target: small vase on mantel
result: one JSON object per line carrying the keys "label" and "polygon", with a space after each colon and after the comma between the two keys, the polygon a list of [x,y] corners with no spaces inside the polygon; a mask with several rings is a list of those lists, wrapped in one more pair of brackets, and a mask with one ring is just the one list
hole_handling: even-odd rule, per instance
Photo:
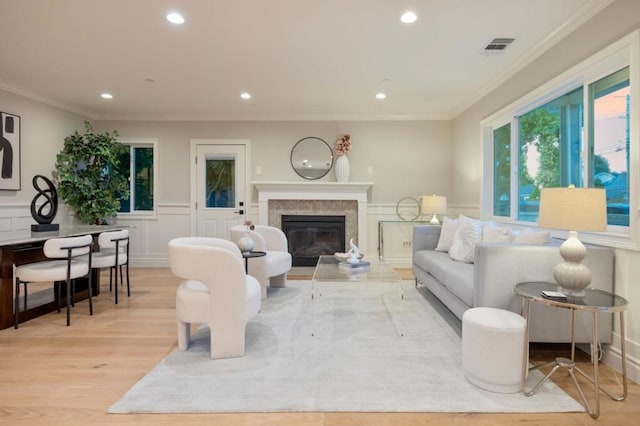
{"label": "small vase on mantel", "polygon": [[336,160],[335,166],[335,170],[336,180],[339,182],[348,182],[350,173],[350,164],[347,155],[343,154],[338,156]]}

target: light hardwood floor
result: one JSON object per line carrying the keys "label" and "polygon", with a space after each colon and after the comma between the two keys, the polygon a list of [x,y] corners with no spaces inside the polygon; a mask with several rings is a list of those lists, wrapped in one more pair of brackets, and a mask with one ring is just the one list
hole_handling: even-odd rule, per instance
{"label": "light hardwood floor", "polygon": [[[65,327],[65,313],[52,313],[22,324],[18,330],[10,329],[0,331],[0,423],[32,425],[97,425],[101,424],[172,425],[212,424],[219,425],[430,425],[508,425],[515,424],[538,425],[590,425],[595,423],[586,413],[548,414],[399,413],[259,413],[166,415],[162,414],[134,415],[107,415],[105,410],[176,346],[176,328],[174,316],[174,293],[179,281],[166,269],[131,269],[132,295],[129,300],[124,292],[117,307],[108,291],[108,277],[102,277],[102,293],[94,301],[94,316],[88,316],[88,302],[79,302],[73,310],[71,327]],[[640,386],[631,383],[627,402],[613,402],[606,397],[602,398],[600,425],[636,425],[640,416]],[[554,380],[575,397],[568,375],[556,373]],[[615,378],[608,368],[603,368],[604,382],[610,384]],[[535,350],[536,358],[553,355],[546,350]]]}

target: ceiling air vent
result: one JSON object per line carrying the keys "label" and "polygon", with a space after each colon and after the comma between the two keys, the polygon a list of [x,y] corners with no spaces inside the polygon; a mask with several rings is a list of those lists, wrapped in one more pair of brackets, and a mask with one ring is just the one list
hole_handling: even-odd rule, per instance
{"label": "ceiling air vent", "polygon": [[512,43],[516,39],[512,38],[495,38],[490,42],[486,45],[483,51],[485,52],[489,52],[493,53],[500,52],[506,49],[507,46]]}

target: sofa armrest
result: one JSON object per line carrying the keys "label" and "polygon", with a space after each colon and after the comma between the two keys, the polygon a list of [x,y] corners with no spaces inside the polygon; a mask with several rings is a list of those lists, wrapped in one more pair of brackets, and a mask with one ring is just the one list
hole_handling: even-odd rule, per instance
{"label": "sofa armrest", "polygon": [[438,243],[440,237],[441,227],[440,225],[414,225],[413,230],[412,253],[422,250],[434,250]]}

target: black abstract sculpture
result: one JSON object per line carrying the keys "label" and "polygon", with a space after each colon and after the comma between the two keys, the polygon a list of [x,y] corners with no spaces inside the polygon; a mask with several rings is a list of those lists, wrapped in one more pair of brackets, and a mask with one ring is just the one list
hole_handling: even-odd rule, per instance
{"label": "black abstract sculpture", "polygon": [[[59,230],[59,224],[51,224],[57,213],[58,205],[58,199],[57,192],[53,183],[47,177],[40,175],[35,175],[32,180],[32,183],[37,192],[37,194],[32,201],[30,207],[31,215],[38,224],[31,226],[31,232],[47,232]],[[38,179],[42,179],[49,188],[42,189],[39,184]],[[37,202],[41,197],[45,199],[44,203],[36,208]]]}

